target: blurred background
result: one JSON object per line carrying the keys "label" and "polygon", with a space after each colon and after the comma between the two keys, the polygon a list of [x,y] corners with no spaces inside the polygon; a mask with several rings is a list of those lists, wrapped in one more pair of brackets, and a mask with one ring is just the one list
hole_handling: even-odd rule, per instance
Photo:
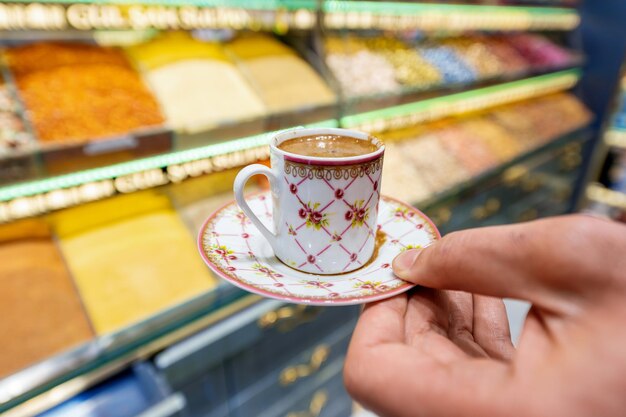
{"label": "blurred background", "polygon": [[[198,256],[194,240],[202,222],[212,211],[232,199],[233,176],[244,164],[267,162],[270,133],[295,126],[346,127],[370,132],[386,142],[383,193],[414,204],[433,219],[443,234],[456,230],[524,221],[578,211],[588,211],[626,221],[626,78],[622,72],[626,42],[626,5],[623,1],[513,0],[396,2],[324,0],[42,0],[0,1],[0,402],[0,412],[7,416],[183,416],[346,417],[360,413],[344,390],[341,373],[346,350],[360,307],[329,308],[289,305],[244,293],[211,274]],[[515,338],[529,306],[507,300]],[[259,179],[250,190],[268,187]]]}

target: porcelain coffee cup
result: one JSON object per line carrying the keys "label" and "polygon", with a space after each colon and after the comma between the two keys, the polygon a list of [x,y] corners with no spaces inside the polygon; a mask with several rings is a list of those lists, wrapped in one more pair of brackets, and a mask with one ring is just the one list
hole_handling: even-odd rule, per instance
{"label": "porcelain coffee cup", "polygon": [[[247,166],[238,173],[234,183],[234,191],[237,203],[241,209],[269,242],[277,258],[285,264],[299,271],[318,274],[339,274],[356,270],[367,263],[374,253],[384,149],[384,145],[377,139],[359,131],[332,128],[306,129],[302,128],[280,132],[273,137],[270,144],[271,168],[258,164]],[[376,150],[370,153],[349,157],[313,157],[286,152],[278,147],[285,140],[312,135],[340,135],[371,142]],[[268,229],[250,208],[244,197],[244,187],[249,178],[258,174],[264,175],[269,179],[273,200],[273,230]]]}

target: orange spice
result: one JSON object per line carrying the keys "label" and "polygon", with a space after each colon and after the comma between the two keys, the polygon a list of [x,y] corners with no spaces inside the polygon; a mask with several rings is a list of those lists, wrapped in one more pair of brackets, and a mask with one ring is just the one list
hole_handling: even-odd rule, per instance
{"label": "orange spice", "polygon": [[62,142],[83,141],[119,135],[142,127],[160,125],[164,120],[156,101],[122,53],[116,50],[87,45],[47,43],[16,48],[8,52],[8,59],[38,137],[43,142]]}

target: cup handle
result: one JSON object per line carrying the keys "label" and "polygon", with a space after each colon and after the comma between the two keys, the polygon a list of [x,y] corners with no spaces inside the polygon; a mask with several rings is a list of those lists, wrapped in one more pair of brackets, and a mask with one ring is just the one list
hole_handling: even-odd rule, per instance
{"label": "cup handle", "polygon": [[234,182],[234,192],[236,201],[238,205],[244,213],[252,222],[262,234],[267,239],[274,251],[276,251],[277,236],[266,228],[257,216],[253,213],[245,199],[243,194],[245,185],[250,178],[251,177],[258,174],[265,175],[268,179],[273,190],[276,184],[276,178],[271,169],[266,166],[259,164],[253,164],[242,169],[237,175]]}

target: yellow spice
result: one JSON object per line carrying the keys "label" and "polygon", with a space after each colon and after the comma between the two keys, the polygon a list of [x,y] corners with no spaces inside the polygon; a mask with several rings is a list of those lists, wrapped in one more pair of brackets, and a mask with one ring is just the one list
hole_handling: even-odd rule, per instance
{"label": "yellow spice", "polygon": [[247,61],[243,64],[254,85],[256,86],[261,97],[268,109],[272,112],[283,112],[302,108],[319,106],[332,104],[335,100],[335,95],[316,72],[305,62],[297,56],[289,55],[280,55],[256,58]]}
{"label": "yellow spice", "polygon": [[152,315],[209,289],[215,285],[215,280],[201,261],[193,239],[176,213],[171,210],[161,210],[153,213],[125,220],[61,239],[60,243],[97,333],[101,334],[115,331]]}

